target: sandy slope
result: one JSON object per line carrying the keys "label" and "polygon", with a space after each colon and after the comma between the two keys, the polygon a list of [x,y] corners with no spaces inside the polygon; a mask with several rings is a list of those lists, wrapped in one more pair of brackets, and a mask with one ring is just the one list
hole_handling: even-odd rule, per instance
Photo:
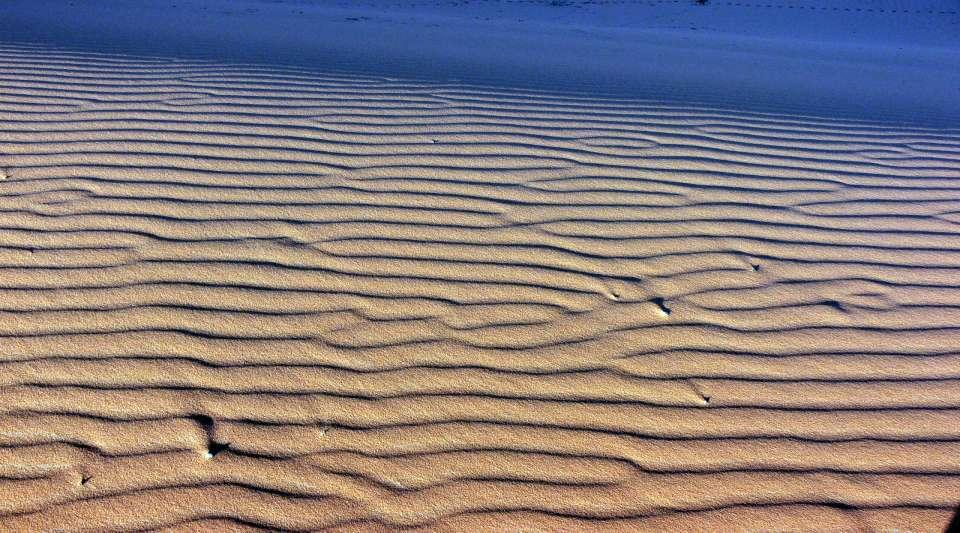
{"label": "sandy slope", "polygon": [[444,527],[454,529],[812,528],[940,530],[960,501],[960,131],[552,95],[547,93],[349,76],[319,76],[291,69],[60,53],[6,45],[0,53],[0,467],[0,525],[3,530],[181,528]]}

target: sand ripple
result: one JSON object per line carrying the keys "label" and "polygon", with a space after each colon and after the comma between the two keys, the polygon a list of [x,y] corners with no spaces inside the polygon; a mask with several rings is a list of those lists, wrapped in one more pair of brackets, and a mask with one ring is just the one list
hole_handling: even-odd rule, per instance
{"label": "sand ripple", "polygon": [[456,85],[315,74],[289,69],[64,53],[5,46],[0,52],[0,523],[4,530],[187,528],[394,528],[598,530],[750,527],[938,530],[948,521],[960,493],[960,132]]}

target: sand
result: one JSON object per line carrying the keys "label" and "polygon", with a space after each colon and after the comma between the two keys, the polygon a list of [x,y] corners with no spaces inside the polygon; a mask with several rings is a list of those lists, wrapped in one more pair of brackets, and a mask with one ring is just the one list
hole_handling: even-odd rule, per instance
{"label": "sand", "polygon": [[515,531],[943,530],[960,501],[960,128],[453,82],[432,81],[183,58],[176,59],[5,44],[0,49],[0,525],[3,531],[160,529],[207,531],[275,529]]}

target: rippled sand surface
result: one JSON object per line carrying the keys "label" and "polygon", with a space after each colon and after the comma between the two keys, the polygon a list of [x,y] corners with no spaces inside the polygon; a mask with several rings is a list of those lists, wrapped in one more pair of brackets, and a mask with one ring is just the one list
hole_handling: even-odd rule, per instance
{"label": "rippled sand surface", "polygon": [[58,52],[5,45],[0,54],[0,527],[8,532],[65,529],[337,529],[576,530],[806,528],[939,530],[950,520],[960,489],[960,130],[898,127],[874,123],[371,77],[324,75],[291,69]]}

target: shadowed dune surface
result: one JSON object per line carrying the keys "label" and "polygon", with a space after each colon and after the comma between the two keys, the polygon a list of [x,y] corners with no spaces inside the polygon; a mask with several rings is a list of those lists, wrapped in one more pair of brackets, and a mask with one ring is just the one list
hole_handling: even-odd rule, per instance
{"label": "shadowed dune surface", "polygon": [[311,73],[304,70],[62,52],[7,45],[0,49],[0,522],[3,530],[268,529],[510,529],[579,530],[779,528],[940,530],[951,520],[960,493],[960,131],[458,85]]}

